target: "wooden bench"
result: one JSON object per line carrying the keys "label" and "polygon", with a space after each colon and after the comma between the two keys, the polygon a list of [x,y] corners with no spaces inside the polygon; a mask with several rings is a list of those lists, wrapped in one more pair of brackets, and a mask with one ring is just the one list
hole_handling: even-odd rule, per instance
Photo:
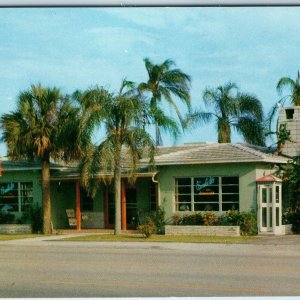
{"label": "wooden bench", "polygon": [[66,209],[66,213],[68,218],[69,226],[72,227],[76,227],[77,225],[77,221],[75,213],[75,210],[73,209]]}

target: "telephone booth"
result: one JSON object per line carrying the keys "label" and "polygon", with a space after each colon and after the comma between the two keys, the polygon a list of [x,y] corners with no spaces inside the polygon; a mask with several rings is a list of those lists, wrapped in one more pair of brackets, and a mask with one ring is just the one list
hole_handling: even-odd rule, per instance
{"label": "telephone booth", "polygon": [[258,192],[258,228],[260,233],[281,234],[282,216],[282,180],[270,174],[256,180],[258,188],[257,190]]}

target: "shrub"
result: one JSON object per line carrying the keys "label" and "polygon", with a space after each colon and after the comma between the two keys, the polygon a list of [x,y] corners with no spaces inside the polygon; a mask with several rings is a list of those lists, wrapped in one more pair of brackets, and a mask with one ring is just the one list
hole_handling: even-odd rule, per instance
{"label": "shrub", "polygon": [[179,225],[181,220],[181,216],[177,214],[175,214],[171,217],[173,225]]}
{"label": "shrub", "polygon": [[235,210],[228,210],[225,215],[224,217],[224,221],[228,224],[225,225],[230,225],[235,226],[239,224],[241,217],[241,215],[239,211]]}
{"label": "shrub", "polygon": [[292,212],[290,208],[287,208],[282,214],[282,223],[283,225],[290,224],[292,223],[291,216],[292,216]]}
{"label": "shrub", "polygon": [[137,227],[138,231],[142,234],[147,238],[149,238],[152,234],[156,232],[157,229],[152,219],[148,218],[145,223],[146,224],[142,224]]}
{"label": "shrub", "polygon": [[290,213],[289,218],[290,223],[292,224],[292,231],[295,233],[300,233],[300,209],[299,209],[294,212]]}
{"label": "shrub", "polygon": [[175,225],[203,225],[204,223],[203,217],[201,213],[197,213],[193,214],[186,214],[182,216],[181,216],[178,214],[174,214],[171,219],[172,219],[172,223]]}
{"label": "shrub", "polygon": [[257,234],[257,225],[256,216],[254,212],[240,212],[239,215],[238,225],[240,226],[241,235],[253,235]]}
{"label": "shrub", "polygon": [[40,206],[36,203],[35,203],[31,205],[28,212],[31,225],[32,225],[32,232],[35,233],[42,233],[43,231],[43,218],[42,207]]}
{"label": "shrub", "polygon": [[204,224],[204,220],[202,214],[200,213],[195,213],[197,214],[184,215],[181,220],[181,225],[202,225]]}
{"label": "shrub", "polygon": [[8,212],[1,212],[0,210],[0,224],[12,224],[14,221],[14,215]]}
{"label": "shrub", "polygon": [[221,223],[221,217],[219,217],[212,211],[208,211],[204,213],[203,217],[204,221],[204,225],[208,225],[206,226],[213,225],[220,225]]}
{"label": "shrub", "polygon": [[[150,218],[154,224],[156,229],[156,233],[160,234],[164,234],[165,230],[166,221],[165,220],[165,214],[166,214],[164,209],[160,206],[159,206],[156,212],[152,213],[150,216]],[[147,219],[149,219],[148,217]]]}

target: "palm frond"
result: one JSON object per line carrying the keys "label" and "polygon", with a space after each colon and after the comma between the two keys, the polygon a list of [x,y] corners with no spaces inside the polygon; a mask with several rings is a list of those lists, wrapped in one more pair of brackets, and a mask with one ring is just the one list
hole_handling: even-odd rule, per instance
{"label": "palm frond", "polygon": [[262,122],[258,122],[257,119],[248,117],[240,117],[237,124],[235,124],[235,128],[239,133],[243,135],[244,138],[247,143],[261,146],[265,146],[265,132],[264,127]]}
{"label": "palm frond", "polygon": [[185,129],[190,128],[195,128],[203,124],[210,122],[214,115],[210,112],[205,112],[198,110],[194,110],[194,111],[186,115],[184,119],[184,127]]}

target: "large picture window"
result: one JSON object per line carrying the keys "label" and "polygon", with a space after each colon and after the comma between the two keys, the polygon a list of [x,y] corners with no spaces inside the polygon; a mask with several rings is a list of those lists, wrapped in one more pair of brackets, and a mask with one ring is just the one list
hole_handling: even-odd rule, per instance
{"label": "large picture window", "polygon": [[217,211],[221,212],[231,209],[239,210],[239,177],[233,177],[207,176],[209,177],[201,177],[179,178],[175,178],[175,201],[176,211],[190,211],[194,212],[199,211]]}
{"label": "large picture window", "polygon": [[4,183],[0,183],[0,211],[5,212],[21,212],[26,210],[29,206],[33,199],[32,192],[33,187],[32,182],[6,182]]}

